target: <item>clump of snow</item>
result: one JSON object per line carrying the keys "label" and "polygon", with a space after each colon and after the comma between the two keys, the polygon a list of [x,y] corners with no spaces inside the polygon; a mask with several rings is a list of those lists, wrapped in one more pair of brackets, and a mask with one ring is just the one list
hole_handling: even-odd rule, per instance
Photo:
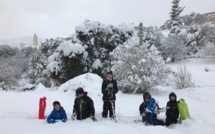
{"label": "clump of snow", "polygon": [[171,60],[171,58],[169,56],[166,60],[166,62],[170,62]]}
{"label": "clump of snow", "polygon": [[97,69],[102,68],[102,64],[100,60],[98,59],[96,59],[92,65],[93,70],[94,69]]}
{"label": "clump of snow", "polygon": [[85,50],[85,49],[82,45],[77,43],[73,43],[70,41],[64,41],[66,42],[62,42],[57,49],[57,51],[61,52],[62,51],[65,57],[66,56],[70,56],[72,53],[77,54],[82,54]]}

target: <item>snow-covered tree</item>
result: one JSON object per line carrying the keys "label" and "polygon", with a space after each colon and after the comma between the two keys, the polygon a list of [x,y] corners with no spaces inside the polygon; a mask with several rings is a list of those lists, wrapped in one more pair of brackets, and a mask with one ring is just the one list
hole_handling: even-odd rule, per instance
{"label": "snow-covered tree", "polygon": [[37,49],[32,47],[33,46],[30,46],[26,47],[22,49],[22,54],[25,56],[23,57],[28,57],[32,54],[37,51]]}
{"label": "snow-covered tree", "polygon": [[44,55],[48,56],[47,57],[51,55],[55,52],[56,49],[60,44],[61,43],[64,41],[66,41],[62,38],[51,39],[53,38],[49,39],[45,39],[47,40],[43,43],[41,43],[41,45],[40,49]]}
{"label": "snow-covered tree", "polygon": [[[18,80],[20,79],[22,74],[27,70],[27,61],[25,57],[19,53],[18,49],[13,49],[7,46],[6,48],[8,48],[5,50],[12,50],[12,52],[4,51],[3,50],[4,54],[0,56],[3,56],[1,57],[0,58],[0,82],[2,82],[4,83],[6,88],[11,88],[11,86],[14,86],[18,84]],[[15,56],[14,54],[15,52]]]}
{"label": "snow-covered tree", "polygon": [[173,4],[171,10],[170,15],[172,23],[172,25],[170,31],[172,33],[176,34],[180,33],[181,29],[182,24],[183,25],[182,21],[180,17],[180,15],[184,8],[180,7],[179,8],[179,4],[180,0],[173,0],[172,3]]}
{"label": "snow-covered tree", "polygon": [[43,85],[48,86],[50,86],[50,80],[46,77],[48,76],[44,74],[46,73],[44,72],[46,68],[47,62],[47,60],[46,55],[45,57],[41,51],[38,51],[36,52],[32,55],[31,56],[29,62],[29,67],[27,72],[29,77],[31,80],[30,82],[33,84],[43,83]]}
{"label": "snow-covered tree", "polygon": [[165,38],[161,31],[158,27],[153,28],[155,29],[150,30],[146,29],[145,31],[144,29],[144,40],[143,38],[144,43],[149,43],[150,45],[154,45],[160,52],[160,47],[162,46],[162,42]]}
{"label": "snow-covered tree", "polygon": [[113,65],[112,70],[114,71],[114,75],[117,80],[118,80],[118,84],[120,88],[123,92],[132,93],[141,93],[150,89],[165,82],[164,82],[166,79],[169,73],[169,68],[165,66],[165,63],[163,59],[160,55],[158,50],[153,45],[149,48],[150,44],[145,43],[141,46],[139,46],[139,44],[137,36],[132,37],[134,38],[128,40],[124,44],[117,47],[111,54],[114,60],[112,63]]}
{"label": "snow-covered tree", "polygon": [[85,64],[87,71],[91,72],[96,73],[101,76],[103,76],[103,71],[106,70],[111,67],[110,58],[109,54],[119,45],[124,43],[126,40],[130,38],[134,30],[134,25],[132,24],[122,24],[116,27],[117,26],[110,25],[106,25],[96,21],[85,20],[82,24],[76,27],[76,34],[72,36],[74,37],[73,40],[76,41],[84,46],[86,50],[87,54],[87,56],[84,64]]}
{"label": "snow-covered tree", "polygon": [[170,58],[173,63],[174,61],[183,59],[187,57],[188,50],[187,49],[184,42],[186,38],[186,36],[181,34],[182,35],[169,34],[168,38],[167,38],[161,43],[163,44],[160,48],[161,54],[162,56],[165,60]]}
{"label": "snow-covered tree", "polygon": [[15,48],[13,48],[8,45],[0,45],[0,57],[5,58],[11,57],[15,55],[16,55],[16,54],[18,50]]}
{"label": "snow-covered tree", "polygon": [[210,43],[215,44],[215,25],[213,24],[212,24],[208,23],[210,24],[205,24],[201,26],[201,29],[204,35],[204,37],[205,41]]}
{"label": "snow-covered tree", "polygon": [[191,14],[182,16],[181,18],[183,22],[184,25],[186,26],[201,25],[205,24],[207,21],[207,17],[204,15],[197,13],[192,12]]}
{"label": "snow-covered tree", "polygon": [[1,61],[0,68],[0,82],[3,82],[7,85],[17,84],[17,79],[21,76],[21,72],[22,72],[20,67],[14,65],[14,62],[15,60],[8,58],[0,58],[0,63]]}
{"label": "snow-covered tree", "polygon": [[86,59],[87,55],[87,54],[85,51],[85,49],[81,44],[77,43],[72,43],[72,41],[64,41],[58,46],[53,54],[48,57],[48,63],[46,67],[46,73],[57,85],[65,82],[68,80],[86,72],[87,72],[84,65],[84,59]]}
{"label": "snow-covered tree", "polygon": [[190,56],[198,52],[201,48],[202,47],[203,47],[205,43],[204,40],[204,36],[205,36],[203,32],[200,27],[196,26],[190,26],[188,30],[187,28],[187,32],[185,44],[188,50],[188,55],[190,55]]}

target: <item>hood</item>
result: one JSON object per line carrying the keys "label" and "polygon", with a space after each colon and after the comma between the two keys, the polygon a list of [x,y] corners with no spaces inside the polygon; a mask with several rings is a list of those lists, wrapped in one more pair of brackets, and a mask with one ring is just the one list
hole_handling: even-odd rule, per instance
{"label": "hood", "polygon": [[173,96],[176,98],[175,102],[176,100],[177,102],[177,98],[176,94],[173,92],[172,91],[169,95],[169,99],[171,102],[170,97]]}
{"label": "hood", "polygon": [[146,96],[149,96],[151,99],[151,96],[149,92],[144,92],[143,95],[143,100],[145,101]]}

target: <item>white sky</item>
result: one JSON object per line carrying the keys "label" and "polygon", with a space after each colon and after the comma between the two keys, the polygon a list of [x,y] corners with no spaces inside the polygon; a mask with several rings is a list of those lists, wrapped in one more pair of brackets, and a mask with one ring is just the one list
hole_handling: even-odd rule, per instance
{"label": "white sky", "polygon": [[[137,24],[142,21],[145,26],[159,26],[163,24],[169,17],[169,13],[171,9],[171,4],[172,0],[0,0],[0,39],[6,39],[19,38],[25,36],[32,36],[36,32],[38,36],[44,38],[67,37],[74,33],[75,26],[80,25],[85,19],[89,19],[92,21],[99,21],[105,24],[112,24],[117,25],[123,22],[128,23],[133,23]],[[182,14],[188,14],[192,12],[204,13],[209,12],[215,11],[215,0],[181,0],[180,6],[186,6]]]}

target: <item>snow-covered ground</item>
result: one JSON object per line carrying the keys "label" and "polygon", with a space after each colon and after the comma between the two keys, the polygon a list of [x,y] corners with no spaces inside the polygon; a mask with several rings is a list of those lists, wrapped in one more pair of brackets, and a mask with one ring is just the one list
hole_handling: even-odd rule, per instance
{"label": "snow-covered ground", "polygon": [[[34,134],[58,134],[60,133],[67,134],[71,133],[76,134],[88,133],[97,134],[120,134],[118,133],[127,134],[141,134],[145,133],[150,134],[166,134],[170,133],[179,134],[215,134],[215,118],[214,114],[215,108],[215,101],[214,97],[215,93],[215,58],[208,58],[206,59],[189,59],[189,60],[172,64],[168,64],[171,68],[176,69],[177,66],[182,65],[187,65],[188,69],[191,73],[196,84],[195,88],[180,90],[174,90],[170,87],[162,87],[159,91],[150,93],[159,100],[160,106],[165,106],[170,92],[173,91],[177,94],[178,98],[184,98],[188,105],[192,119],[176,125],[170,126],[169,128],[161,126],[145,126],[141,123],[135,124],[132,120],[140,119],[139,114],[139,106],[142,101],[142,95],[124,94],[120,92],[117,94],[116,109],[116,113],[118,120],[118,124],[108,119],[101,119],[102,105],[102,96],[100,86],[101,88],[102,79],[94,74],[86,74],[75,78],[62,85],[58,90],[44,88],[43,85],[39,85],[35,91],[31,92],[10,92],[0,91],[0,126],[1,134],[21,134],[25,133]],[[73,107],[75,96],[74,90],[81,85],[87,91],[89,96],[93,99],[96,111],[96,116],[99,122],[92,122],[91,120],[79,121],[73,121],[70,119]],[[47,96],[47,101],[46,116],[50,113],[53,108],[51,103],[56,100],[59,100],[66,111],[69,119],[66,123],[47,124],[45,120],[37,120],[39,101],[39,97]],[[158,118],[165,119],[165,114],[161,113]],[[209,68],[209,72],[204,71],[206,67]]]}

